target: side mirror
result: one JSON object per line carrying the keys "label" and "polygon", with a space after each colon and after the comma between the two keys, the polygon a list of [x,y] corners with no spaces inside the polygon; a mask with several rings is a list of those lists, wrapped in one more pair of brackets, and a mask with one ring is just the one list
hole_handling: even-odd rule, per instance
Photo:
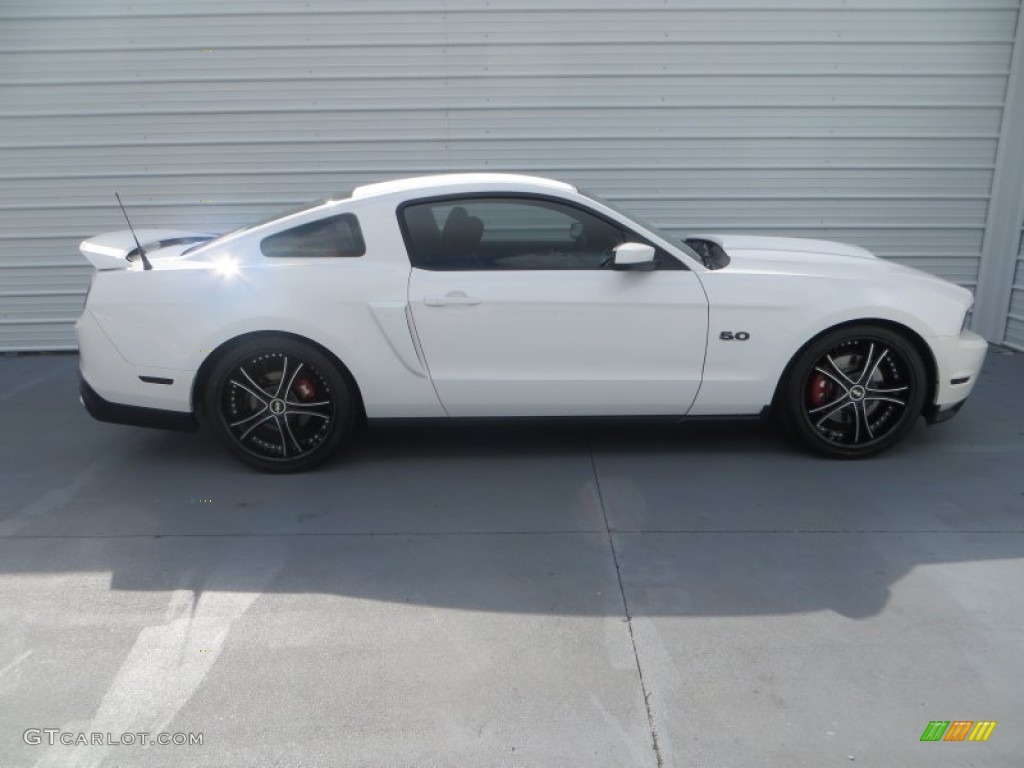
{"label": "side mirror", "polygon": [[618,270],[653,270],[655,266],[655,248],[650,245],[632,242],[626,242],[614,248],[614,258],[612,268]]}

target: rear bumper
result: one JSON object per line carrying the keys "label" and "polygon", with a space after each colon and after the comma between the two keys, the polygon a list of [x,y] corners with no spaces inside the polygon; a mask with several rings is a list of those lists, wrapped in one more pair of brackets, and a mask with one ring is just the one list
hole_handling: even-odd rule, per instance
{"label": "rear bumper", "polygon": [[177,412],[186,415],[192,414],[191,391],[194,372],[167,368],[135,365],[124,357],[101,327],[92,312],[86,307],[76,325],[81,376],[93,391],[106,402],[149,410]]}
{"label": "rear bumper", "polygon": [[196,431],[198,424],[192,413],[172,411],[113,403],[106,400],[101,396],[82,378],[80,382],[80,399],[90,415],[100,421],[118,424],[183,431]]}

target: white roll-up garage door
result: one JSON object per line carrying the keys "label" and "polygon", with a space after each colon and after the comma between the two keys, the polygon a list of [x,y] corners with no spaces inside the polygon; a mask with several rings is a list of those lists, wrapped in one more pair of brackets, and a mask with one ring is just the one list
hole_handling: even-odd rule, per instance
{"label": "white roll-up garage door", "polygon": [[90,271],[76,249],[81,238],[125,226],[112,194],[119,190],[137,227],[160,226],[225,231],[287,206],[386,177],[451,170],[510,170],[559,177],[619,202],[669,229],[803,235],[845,240],[970,286],[976,282],[1020,0],[504,0],[306,0],[176,0],[172,3],[110,0],[70,3],[5,0],[0,12],[0,350],[73,349],[73,324],[82,303]]}

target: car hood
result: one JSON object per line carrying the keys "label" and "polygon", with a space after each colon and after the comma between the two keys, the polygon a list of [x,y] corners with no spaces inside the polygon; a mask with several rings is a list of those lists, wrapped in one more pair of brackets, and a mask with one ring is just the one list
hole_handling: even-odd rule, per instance
{"label": "car hood", "polygon": [[719,243],[731,257],[736,252],[762,254],[761,258],[791,261],[819,262],[824,258],[838,257],[846,259],[873,260],[877,258],[864,248],[854,245],[822,240],[794,238],[724,234],[709,234],[695,237],[711,239]]}
{"label": "car hood", "polygon": [[867,250],[859,246],[823,240],[726,234],[707,234],[691,236],[716,241],[731,259],[725,270],[753,273],[824,276],[845,279],[914,280],[918,285],[928,284],[937,291],[956,299],[971,300],[970,291],[934,275],[877,257]]}

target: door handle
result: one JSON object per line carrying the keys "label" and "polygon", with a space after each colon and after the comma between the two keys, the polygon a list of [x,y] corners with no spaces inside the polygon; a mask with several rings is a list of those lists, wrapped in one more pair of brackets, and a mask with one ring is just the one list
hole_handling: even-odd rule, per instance
{"label": "door handle", "polygon": [[424,298],[424,305],[433,307],[454,306],[468,306],[477,305],[482,302],[479,298],[469,296],[462,292],[452,292],[443,296],[432,296]]}

